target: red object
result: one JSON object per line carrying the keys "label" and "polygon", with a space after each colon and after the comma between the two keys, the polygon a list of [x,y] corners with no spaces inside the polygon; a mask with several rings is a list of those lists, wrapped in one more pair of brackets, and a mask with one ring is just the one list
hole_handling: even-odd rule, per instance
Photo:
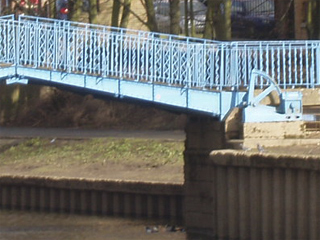
{"label": "red object", "polygon": [[69,12],[68,8],[61,8],[60,11],[61,14],[68,14],[68,10]]}
{"label": "red object", "polygon": [[38,5],[39,1],[40,0],[21,0],[20,2],[20,6],[31,5]]}

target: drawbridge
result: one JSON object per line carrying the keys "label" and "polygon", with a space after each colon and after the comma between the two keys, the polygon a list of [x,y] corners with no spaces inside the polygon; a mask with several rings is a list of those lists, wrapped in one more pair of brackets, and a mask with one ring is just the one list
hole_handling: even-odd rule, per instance
{"label": "drawbridge", "polygon": [[[295,92],[290,89],[303,88],[315,88],[320,86],[320,41],[258,41],[224,42],[125,29],[22,15],[15,19],[13,15],[0,17],[0,81],[9,84],[41,84],[91,94],[150,104],[181,112],[209,115],[222,121],[227,117],[230,111],[236,107],[244,108],[244,122],[287,121],[301,120],[302,115],[302,97],[299,91]],[[276,92],[281,102],[276,106],[267,106],[260,103],[272,92]]]}

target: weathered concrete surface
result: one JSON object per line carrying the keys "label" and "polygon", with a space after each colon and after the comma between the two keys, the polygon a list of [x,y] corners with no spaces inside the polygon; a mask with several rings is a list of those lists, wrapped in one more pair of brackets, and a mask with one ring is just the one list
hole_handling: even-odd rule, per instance
{"label": "weathered concrete surface", "polygon": [[[242,123],[242,109],[236,108],[230,113],[225,123],[226,124],[225,128],[226,134],[227,139],[258,139],[291,139],[295,139],[300,138],[305,136],[304,121],[288,122],[278,123],[274,122],[266,123]],[[303,96],[302,102],[304,107],[311,106],[320,106],[320,89],[287,89],[284,91],[301,91]],[[280,102],[279,96],[273,91],[270,95],[262,100],[260,104],[269,105],[278,105]],[[258,88],[255,92],[256,96],[263,91]]]}
{"label": "weathered concrete surface", "polygon": [[189,116],[185,130],[186,137],[185,144],[185,151],[188,152],[192,151],[209,153],[215,149],[223,149],[225,146],[225,127],[224,122],[220,122],[219,120],[209,117],[193,116]]}
{"label": "weathered concrete surface", "polygon": [[302,138],[304,134],[304,122],[302,121],[293,121],[289,122],[277,122],[255,123],[243,123],[243,133],[242,138],[245,139],[251,138],[258,139],[279,139]]}
{"label": "weathered concrete surface", "polygon": [[[313,88],[308,89],[304,88],[298,88],[294,89],[286,89],[281,91],[287,92],[300,91],[302,94],[302,102],[304,106],[316,105],[320,105],[320,89],[316,88],[313,89]],[[279,104],[279,98],[274,90],[268,97],[264,98],[261,102],[261,104],[270,105],[275,105]],[[256,96],[257,95],[263,91],[259,89],[258,89],[256,90],[255,91]]]}
{"label": "weathered concrete surface", "polygon": [[320,141],[319,138],[313,138],[307,139],[309,138],[289,139],[268,139],[258,138],[260,139],[254,138],[249,138],[247,139],[240,139],[232,140],[228,141],[227,146],[227,148],[232,149],[239,149],[243,150],[243,145],[245,149],[246,148],[256,149],[258,144],[264,147],[282,147],[291,146],[298,145],[296,146],[303,145],[314,145],[319,144]]}
{"label": "weathered concrete surface", "polygon": [[[184,157],[185,185],[185,213],[187,217],[185,220],[186,226],[191,228],[191,231],[195,232],[198,230],[193,226],[202,226],[198,228],[202,234],[203,233],[210,235],[212,226],[214,225],[213,218],[211,212],[214,206],[213,203],[213,196],[210,185],[212,175],[209,168],[199,170],[192,167],[198,167],[204,159],[208,158],[210,153],[214,149],[223,149],[226,143],[225,134],[225,127],[224,123],[212,118],[204,117],[189,117],[186,128],[186,137]],[[200,182],[192,180],[204,177],[204,181],[200,180]],[[189,164],[195,162],[198,164]]]}
{"label": "weathered concrete surface", "polygon": [[318,88],[314,89],[299,89],[302,93],[303,97],[302,101],[304,106],[313,105],[320,105],[320,89]]}
{"label": "weathered concrete surface", "polygon": [[252,240],[267,239],[296,239],[303,240],[320,238],[319,218],[320,208],[320,162],[319,157],[308,157],[254,153],[231,150],[214,151],[208,156],[196,156],[186,159],[185,174],[185,211],[186,225],[189,230],[206,233],[214,239],[248,239]]}

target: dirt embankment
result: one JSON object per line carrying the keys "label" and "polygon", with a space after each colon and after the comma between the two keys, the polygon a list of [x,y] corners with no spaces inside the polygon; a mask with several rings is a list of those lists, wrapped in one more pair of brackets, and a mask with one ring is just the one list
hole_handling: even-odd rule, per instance
{"label": "dirt embankment", "polygon": [[54,88],[42,87],[37,88],[31,85],[32,91],[30,91],[29,86],[20,87],[4,86],[2,88],[8,88],[11,96],[3,96],[7,101],[0,102],[1,112],[0,124],[5,126],[42,127],[65,127],[88,128],[121,129],[144,129],[167,130],[184,129],[186,118],[185,114],[174,113],[154,108],[147,104],[143,106],[131,103],[115,101],[114,99],[102,100],[95,98],[91,95],[84,96],[59,90]]}

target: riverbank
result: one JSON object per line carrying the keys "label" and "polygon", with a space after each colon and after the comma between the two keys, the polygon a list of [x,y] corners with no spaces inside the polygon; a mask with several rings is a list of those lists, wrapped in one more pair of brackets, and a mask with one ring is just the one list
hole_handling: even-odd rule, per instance
{"label": "riverbank", "polygon": [[[179,183],[184,183],[183,157],[185,135],[184,131],[132,131],[104,130],[76,129],[46,128],[6,128],[0,127],[0,175],[73,178],[98,179],[116,180]],[[247,149],[245,145],[238,151],[259,152],[276,154],[307,155],[320,156],[320,139],[319,134],[313,134],[314,144],[271,147],[264,147],[263,150],[255,148]]]}
{"label": "riverbank", "polygon": [[48,177],[68,178],[99,179],[156,182],[183,183],[183,158],[184,140],[149,139],[153,137],[149,136],[146,138],[119,138],[115,137],[93,138],[47,138],[39,137],[27,139],[23,138],[12,138],[0,139],[0,175]]}
{"label": "riverbank", "polygon": [[[172,232],[167,230],[166,226],[167,222],[156,220],[149,220],[130,219],[115,217],[86,216],[65,214],[27,212],[0,210],[0,220],[1,224],[0,239],[5,240],[33,240],[37,239],[56,240],[74,239],[89,240],[103,240],[107,239],[118,240],[184,240],[188,239],[185,232],[179,231]],[[147,231],[149,226],[159,231],[153,232]]]}

